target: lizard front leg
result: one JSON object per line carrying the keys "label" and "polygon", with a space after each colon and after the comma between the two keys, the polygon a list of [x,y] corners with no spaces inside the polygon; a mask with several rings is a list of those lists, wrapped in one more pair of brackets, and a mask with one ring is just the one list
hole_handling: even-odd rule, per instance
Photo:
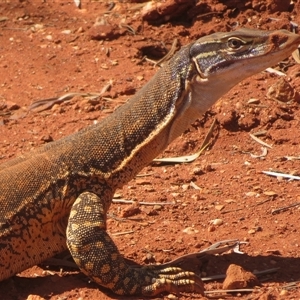
{"label": "lizard front leg", "polygon": [[179,292],[195,292],[203,295],[204,291],[203,284],[201,280],[198,276],[191,272],[184,271],[179,268],[159,268],[159,266],[154,266],[134,267],[128,265],[112,240],[106,232],[105,213],[101,199],[95,194],[88,192],[83,192],[73,204],[68,222],[67,231],[67,245],[76,263],[83,272],[97,283],[105,287],[110,289],[115,293],[121,295],[145,295],[149,296],[156,295],[162,292],[178,293]]}

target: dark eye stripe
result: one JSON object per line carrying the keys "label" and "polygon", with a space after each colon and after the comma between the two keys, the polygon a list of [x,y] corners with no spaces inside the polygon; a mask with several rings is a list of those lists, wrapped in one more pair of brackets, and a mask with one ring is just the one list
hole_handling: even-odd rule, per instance
{"label": "dark eye stripe", "polygon": [[[242,39],[238,37],[230,37],[219,40],[212,40],[205,42],[200,42],[193,45],[190,49],[190,54],[199,72],[203,74],[213,73],[222,68],[226,68],[232,64],[233,60],[244,58],[248,55],[249,57],[253,56],[251,46],[253,43],[253,39]],[[238,45],[231,45],[229,44],[237,41]]]}

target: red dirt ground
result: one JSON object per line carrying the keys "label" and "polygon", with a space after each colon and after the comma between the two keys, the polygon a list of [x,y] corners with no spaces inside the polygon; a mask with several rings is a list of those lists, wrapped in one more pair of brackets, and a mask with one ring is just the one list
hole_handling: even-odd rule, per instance
{"label": "red dirt ground", "polygon": [[[286,284],[300,280],[299,204],[272,214],[276,209],[300,203],[299,181],[267,176],[262,171],[274,170],[299,176],[300,142],[299,132],[300,110],[298,97],[288,96],[287,89],[283,89],[281,102],[267,97],[268,90],[273,84],[282,85],[282,79],[277,75],[264,72],[246,80],[234,88],[165,151],[161,156],[168,157],[192,154],[198,151],[213,120],[217,120],[213,142],[198,159],[191,163],[179,165],[152,164],[141,172],[142,176],[134,179],[117,192],[121,199],[149,202],[176,202],[172,205],[140,206],[140,211],[124,221],[108,219],[108,228],[120,250],[125,256],[141,264],[166,262],[184,254],[199,251],[220,240],[236,238],[249,243],[241,246],[242,254],[228,253],[210,258],[193,270],[202,276],[223,275],[232,262],[250,271],[278,268],[278,272],[260,277],[261,286],[251,293],[231,294],[226,299],[300,299],[299,283],[287,289]],[[166,2],[161,16],[157,13],[142,15],[144,3],[132,3],[135,1],[116,1],[112,11],[110,1],[82,1],[81,10],[72,1],[24,0],[5,0],[0,3],[0,136],[0,158],[3,162],[21,153],[29,151],[44,143],[61,138],[105,117],[143,86],[159,68],[143,57],[158,61],[168,52],[176,37],[180,46],[215,31],[230,31],[239,26],[266,29],[292,29],[292,24],[300,24],[300,1],[254,1],[215,0],[201,1],[197,4],[191,1]],[[0,283],[0,299],[123,299],[91,282],[77,270],[44,265],[31,268],[12,278]],[[102,96],[95,99],[79,96],[48,108],[29,110],[29,105],[36,100],[58,97],[73,92],[86,93],[99,92],[110,82],[111,86]],[[293,94],[298,88],[300,68],[292,58],[280,64],[280,70],[286,74],[285,83],[289,83]],[[248,133],[264,132],[260,139],[272,146],[264,157],[253,158],[250,153],[260,156],[262,146],[252,139]],[[111,206],[110,214],[121,217],[131,205],[118,203]],[[204,283],[206,290],[222,289],[221,280]],[[198,295],[183,294],[181,299],[200,299]],[[215,219],[222,219],[223,223],[217,227],[210,223]],[[170,299],[172,296],[162,295],[159,299]],[[189,234],[182,231],[191,227]],[[113,235],[129,231],[129,234]],[[191,186],[192,181],[199,189]]]}

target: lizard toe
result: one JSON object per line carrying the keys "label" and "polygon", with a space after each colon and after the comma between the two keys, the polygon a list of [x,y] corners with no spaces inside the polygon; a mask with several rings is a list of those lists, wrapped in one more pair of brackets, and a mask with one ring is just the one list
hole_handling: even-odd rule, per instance
{"label": "lizard toe", "polygon": [[174,280],[166,278],[159,278],[157,279],[153,279],[153,283],[144,287],[143,286],[142,293],[143,295],[150,296],[156,295],[165,292],[173,293],[178,295],[181,292],[193,292],[198,293],[202,295],[204,295],[204,287],[203,283],[199,277],[200,280],[195,281],[190,279],[184,279]]}
{"label": "lizard toe", "polygon": [[185,271],[180,268],[176,267],[171,267],[160,269],[155,266],[151,266],[147,267],[144,267],[146,273],[147,268],[151,275],[147,275],[152,278],[152,283],[148,285],[143,287],[142,294],[147,295],[156,295],[160,293],[165,292],[173,293],[177,294],[181,292],[194,292],[199,294],[204,295],[204,285],[200,277],[193,272]]}

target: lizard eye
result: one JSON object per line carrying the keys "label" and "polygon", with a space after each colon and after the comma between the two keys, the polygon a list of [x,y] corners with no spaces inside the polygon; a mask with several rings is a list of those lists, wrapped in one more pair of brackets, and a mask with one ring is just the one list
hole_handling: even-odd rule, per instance
{"label": "lizard eye", "polygon": [[228,47],[230,47],[232,49],[239,49],[243,44],[241,40],[237,38],[230,38],[227,43]]}

